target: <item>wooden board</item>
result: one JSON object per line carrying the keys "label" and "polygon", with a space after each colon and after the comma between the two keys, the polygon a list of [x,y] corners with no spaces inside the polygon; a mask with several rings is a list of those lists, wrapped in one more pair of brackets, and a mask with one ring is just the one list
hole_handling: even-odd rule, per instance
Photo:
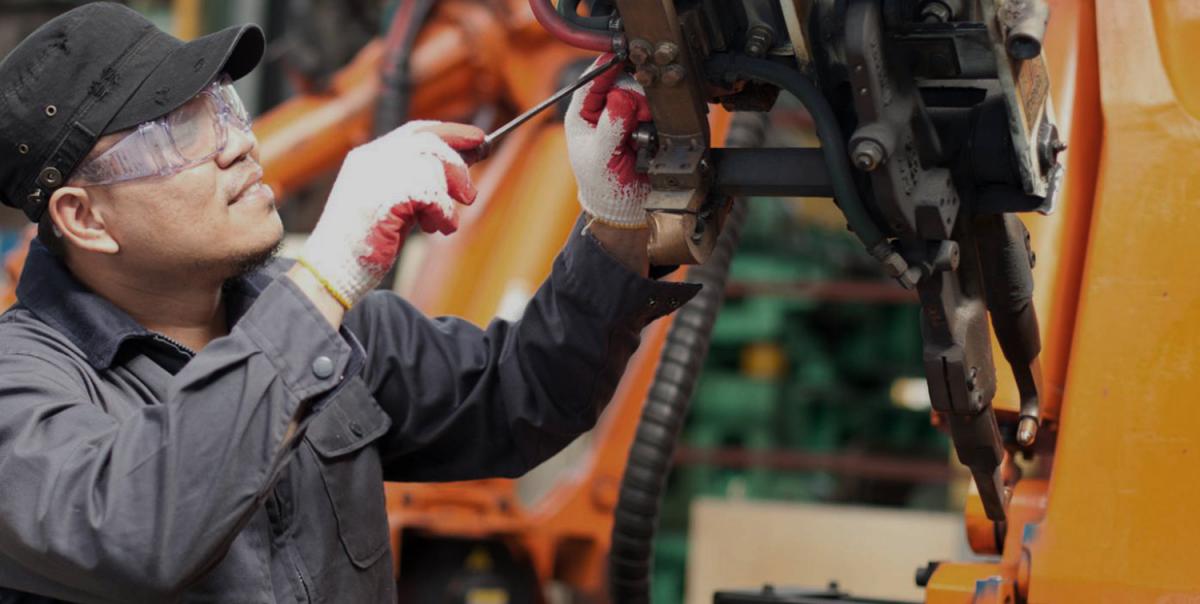
{"label": "wooden board", "polygon": [[914,585],[915,570],[930,560],[963,559],[966,548],[961,514],[924,512],[884,508],[701,499],[692,504],[687,581],[687,604],[711,604],[714,590],[738,588],[756,589],[769,582],[779,587],[823,587],[833,580],[855,596],[923,601],[923,591]]}

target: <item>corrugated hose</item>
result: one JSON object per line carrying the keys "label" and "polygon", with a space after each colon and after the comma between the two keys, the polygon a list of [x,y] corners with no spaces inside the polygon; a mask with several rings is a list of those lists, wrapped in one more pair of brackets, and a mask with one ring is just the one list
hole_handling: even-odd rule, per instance
{"label": "corrugated hose", "polygon": [[[736,199],[708,262],[688,269],[687,281],[703,284],[703,289],[677,312],[667,338],[641,417],[622,480],[615,512],[609,561],[610,597],[617,604],[649,604],[653,546],[666,479],[671,468],[677,440],[689,408],[691,397],[708,350],[712,329],[724,300],[724,291],[731,264],[748,211],[746,203]],[[766,137],[767,115],[758,113],[738,113],[733,122],[725,144],[730,147],[759,147]]]}

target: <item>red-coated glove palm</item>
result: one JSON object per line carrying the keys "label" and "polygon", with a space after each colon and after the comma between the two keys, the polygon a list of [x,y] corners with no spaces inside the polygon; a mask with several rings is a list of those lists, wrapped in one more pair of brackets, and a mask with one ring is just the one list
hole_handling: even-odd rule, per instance
{"label": "red-coated glove palm", "polygon": [[457,206],[473,203],[476,194],[467,169],[458,152],[476,147],[483,141],[484,133],[472,126],[434,122],[411,122],[404,126],[352,151],[345,160],[321,218],[301,253],[300,259],[306,263],[336,291],[343,304],[352,305],[374,288],[391,267],[409,230],[417,225],[427,232],[453,233],[458,225]]}
{"label": "red-coated glove palm", "polygon": [[[650,191],[648,177],[636,171],[636,151],[631,136],[640,123],[652,119],[643,89],[626,74],[616,68],[601,75],[575,93],[565,120],[569,155],[579,188],[579,201],[587,212],[601,221],[620,226],[639,226],[645,224],[646,217],[643,205]],[[600,56],[592,68],[611,60],[611,54]]]}

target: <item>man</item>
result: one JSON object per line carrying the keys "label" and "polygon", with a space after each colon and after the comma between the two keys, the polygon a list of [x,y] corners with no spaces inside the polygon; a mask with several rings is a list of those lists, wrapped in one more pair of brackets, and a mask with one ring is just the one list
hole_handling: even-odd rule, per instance
{"label": "man", "polygon": [[495,322],[485,331],[454,319],[430,320],[391,293],[373,292],[412,226],[449,234],[456,226],[456,208],[476,195],[458,151],[480,144],[483,134],[472,126],[411,123],[352,152],[346,159],[319,223],[295,264],[281,274],[249,269],[267,260],[283,232],[270,190],[261,185],[256,143],[231,82],[254,68],[263,53],[263,34],[254,26],[235,28],[183,44],[124,7],[100,2],[75,9],[35,32],[0,64],[0,195],[41,225],[18,291],[19,304],[0,318],[0,589],[4,602],[382,602],[394,599],[382,480],[439,481],[521,475],[589,428],[612,393],[643,327],[694,294],[694,287],[646,279],[645,181],[633,172],[629,133],[647,114],[643,95],[612,77],[602,78],[575,97],[568,120],[569,146],[586,214],[518,323]]}

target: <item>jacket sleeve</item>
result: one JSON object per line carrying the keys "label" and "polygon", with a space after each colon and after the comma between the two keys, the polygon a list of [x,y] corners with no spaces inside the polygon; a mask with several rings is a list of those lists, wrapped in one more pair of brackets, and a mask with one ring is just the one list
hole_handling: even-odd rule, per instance
{"label": "jacket sleeve", "polygon": [[532,298],[518,322],[495,320],[484,330],[457,318],[430,319],[393,293],[377,292],[347,316],[347,327],[362,341],[368,357],[363,375],[377,400],[394,421],[381,446],[386,479],[402,481],[452,481],[501,476],[514,477],[527,472],[593,426],[614,391],[645,325],[679,307],[697,292],[700,286],[649,280],[627,270],[577,225],[547,279]]}
{"label": "jacket sleeve", "polygon": [[213,341],[170,380],[166,400],[119,420],[103,411],[104,399],[65,362],[42,350],[0,345],[0,540],[0,564],[17,567],[6,576],[4,586],[76,602],[136,602],[174,600],[191,583],[221,559],[233,539],[267,495],[315,406],[336,390],[354,354],[345,338],[332,329],[289,280],[280,279],[268,287],[228,336]]}

